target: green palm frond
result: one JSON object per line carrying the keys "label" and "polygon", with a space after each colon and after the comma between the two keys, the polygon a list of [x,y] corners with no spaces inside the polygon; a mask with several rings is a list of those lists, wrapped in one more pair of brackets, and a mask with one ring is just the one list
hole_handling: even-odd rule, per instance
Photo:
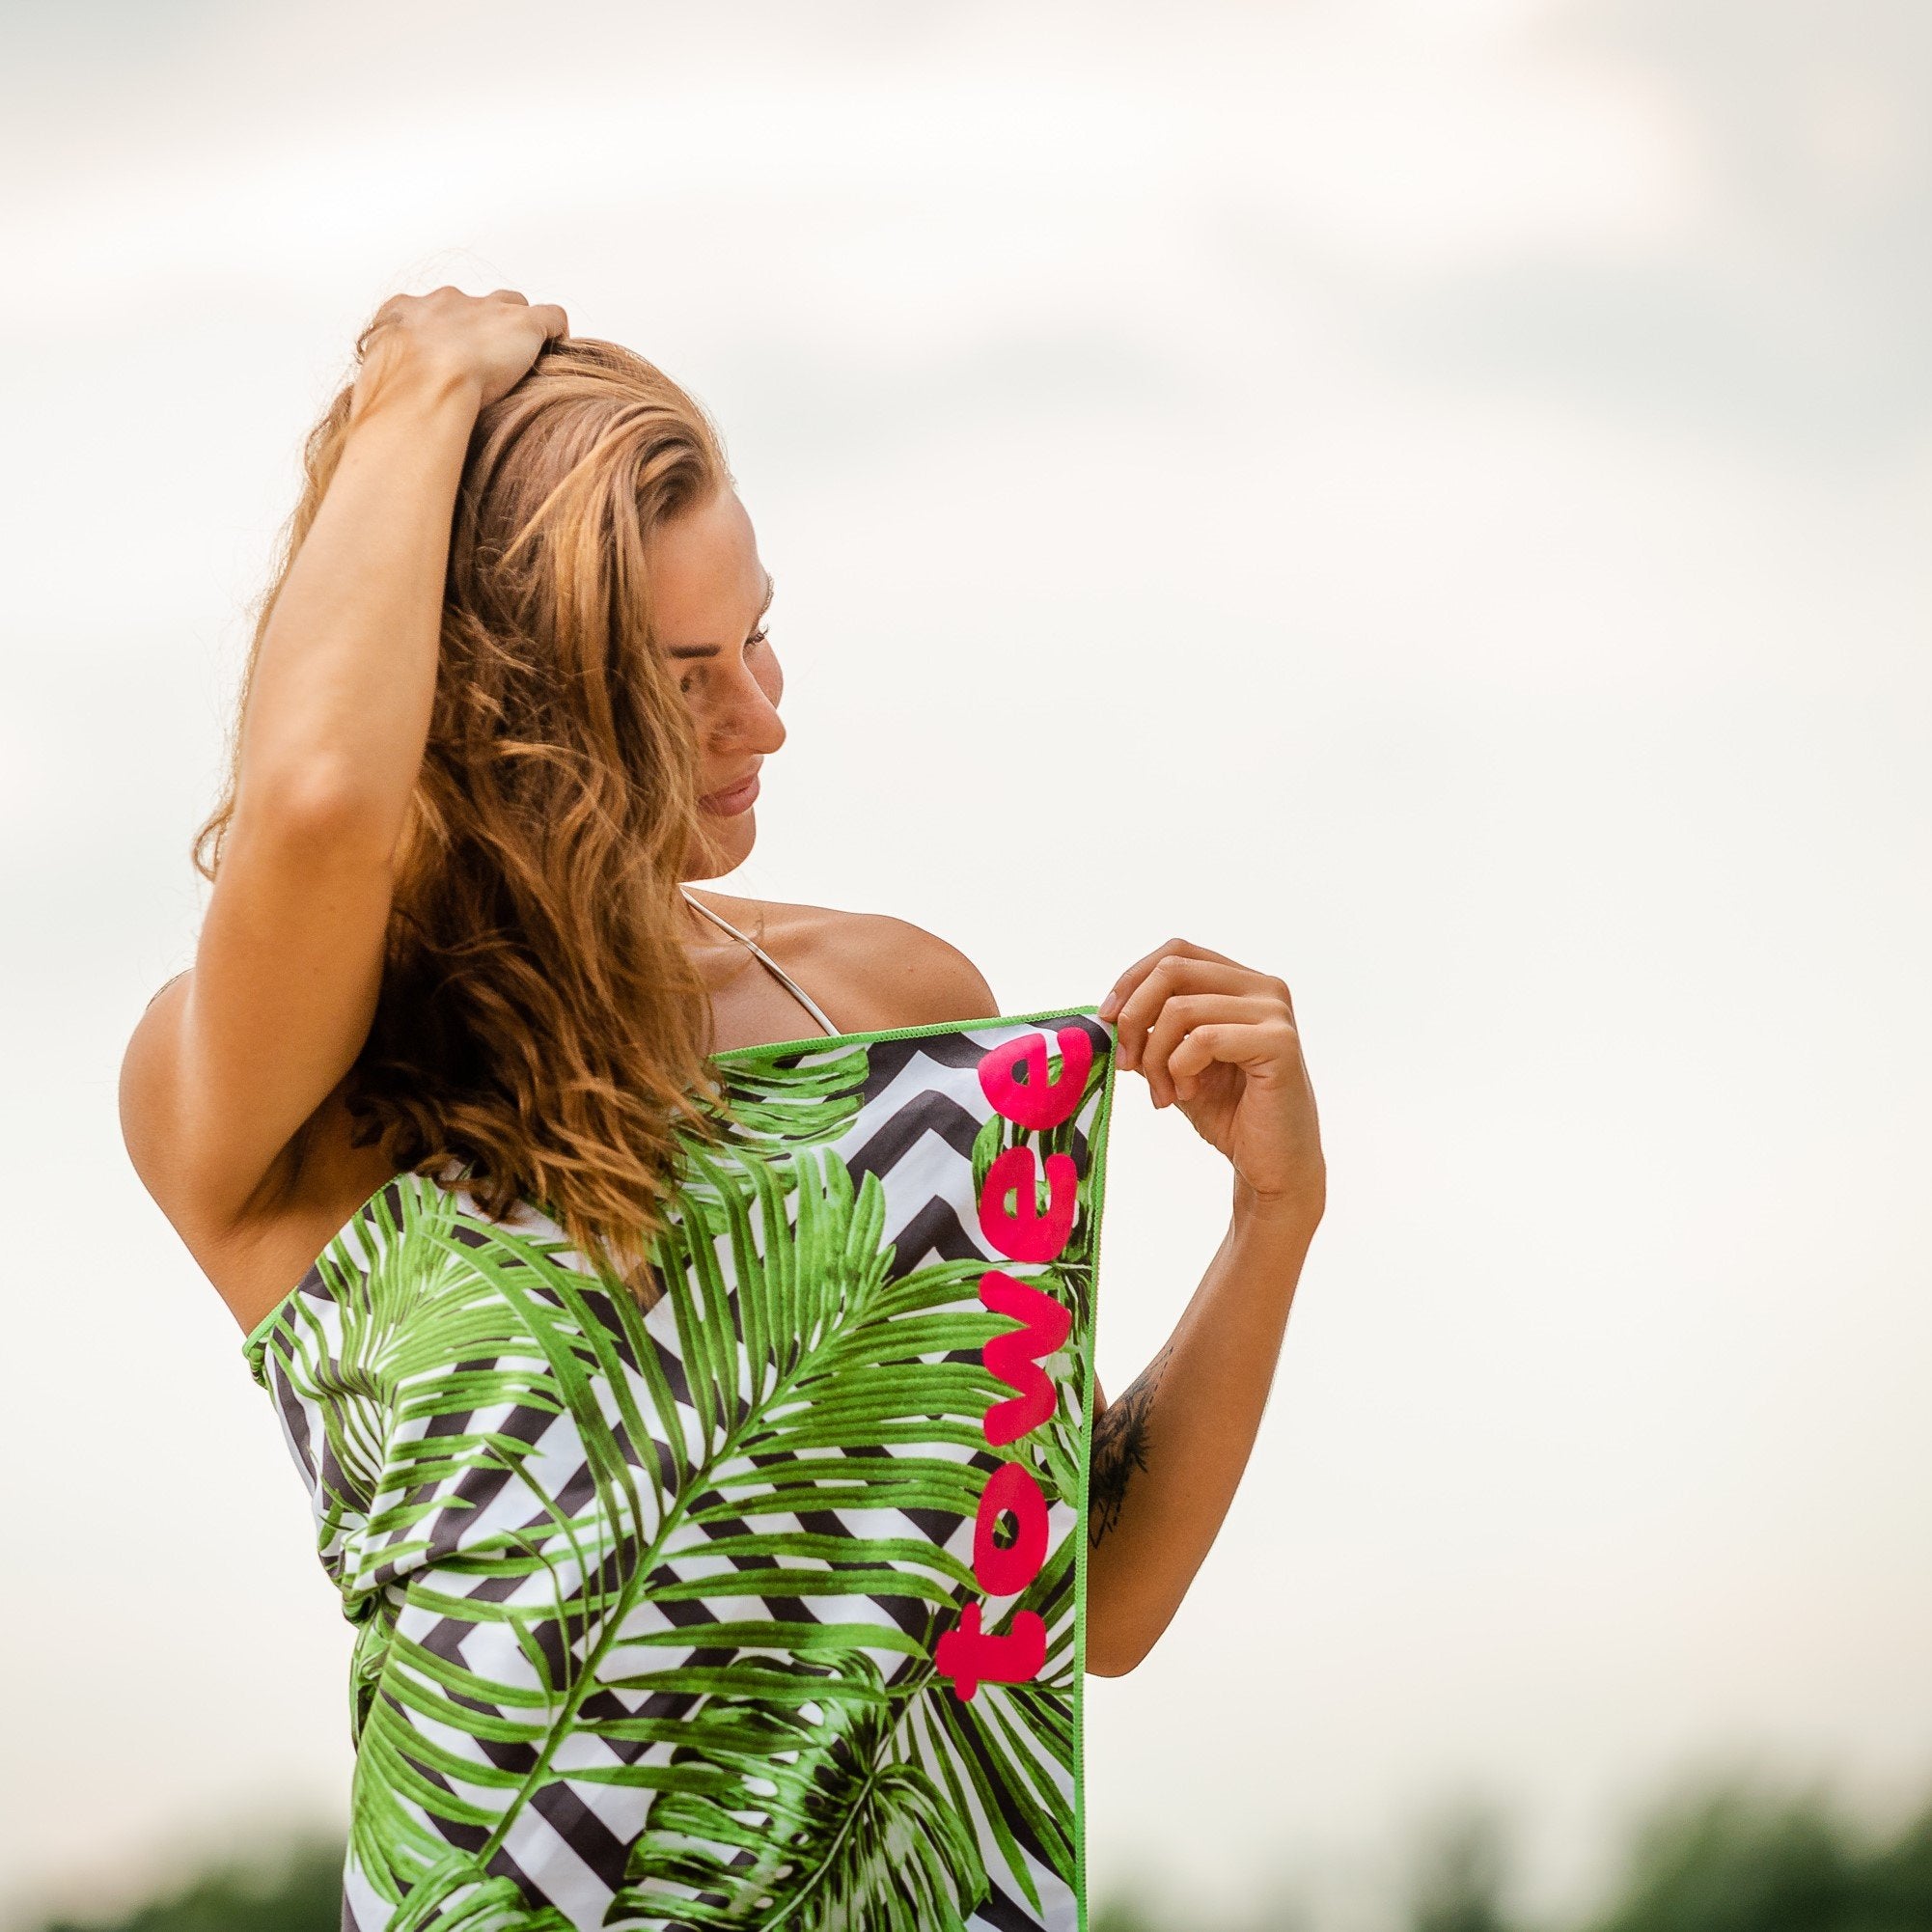
{"label": "green palm frond", "polygon": [[575,1932],[570,1918],[556,1907],[533,1907],[521,1887],[508,1876],[486,1874],[465,1853],[452,1852],[418,1880],[406,1899],[388,1921],[387,1932]]}
{"label": "green palm frond", "polygon": [[[640,1792],[625,1884],[611,1912],[765,1932],[958,1932],[995,1880],[1045,1916],[1034,1870],[1072,1873],[1079,1534],[1061,1535],[1026,1592],[984,1613],[989,1632],[1030,1610],[1047,1625],[1046,1666],[1029,1684],[983,1683],[964,1701],[933,1667],[937,1639],[981,1592],[954,1536],[904,1533],[903,1510],[970,1524],[986,1485],[985,1413],[1013,1392],[983,1366],[983,1345],[1011,1323],[979,1303],[981,1259],[946,1260],[897,1273],[882,1178],[854,1175],[836,1148],[863,1103],[869,1058],[863,1044],[801,1067],[788,1053],[733,1064],[723,1144],[687,1140],[674,1215],[650,1251],[664,1297],[649,1311],[543,1226],[476,1221],[450,1191],[408,1174],[359,1224],[363,1255],[336,1243],[321,1264],[341,1319],[296,1296],[266,1344],[324,1365],[331,1386],[317,1494],[326,1534],[340,1534],[345,1608],[360,1624],[351,1679],[357,1758],[349,1854],[367,1883],[395,1906],[394,1932],[564,1932],[489,1865],[538,1791],[559,1780]],[[1078,1415],[1090,1327],[1095,1218],[1083,1214],[1063,1256],[1013,1272],[1073,1311],[1071,1340],[1048,1363],[1057,1407],[1039,1426],[996,1453],[1025,1461],[1056,1507],[1079,1506],[1087,1429]],[[1074,1118],[1043,1134],[991,1119],[972,1147],[975,1191],[1007,1146],[1073,1153],[1077,1123],[1091,1118],[1088,1171],[1102,1157],[1107,1056],[1099,1056]],[[572,1434],[568,1464],[544,1462],[541,1424],[562,1415]],[[682,1625],[652,1611],[703,1599],[724,1620]],[[483,1519],[466,1495],[511,1498]],[[424,1814],[476,1845],[455,1850]]]}
{"label": "green palm frond", "polygon": [[[1074,1541],[1066,1537],[1033,1586],[986,1627],[1001,1629],[1018,1610],[1034,1610],[1049,1621],[1048,1664],[1033,1685],[982,1684],[966,1702],[933,1673],[931,1648],[947,1618],[934,1615],[920,1642],[905,1646],[917,1661],[888,1685],[865,1648],[828,1649],[823,1664],[776,1669],[762,1685],[751,1685],[734,1663],[676,1673],[679,1685],[712,1695],[717,1733],[701,1718],[682,1726],[678,1763],[691,1767],[690,1780],[655,1804],[621,1902],[629,1910],[664,1909],[664,1885],[692,1888],[718,1902],[694,1908],[680,1897],[677,1918],[695,1927],[743,1926],[771,1888],[781,1886],[784,1910],[759,1927],[832,1932],[875,1925],[954,1929],[987,1893],[987,1875],[965,1821],[983,1814],[1002,1853],[1009,1883],[1041,1910],[1031,1864],[1069,1871],[1075,1853],[1063,1793],[1076,1748],[1064,1686],[1072,1668]],[[898,1918],[909,1886],[916,1891],[914,1916]]]}
{"label": "green palm frond", "polygon": [[[912,1889],[929,1924],[969,1907],[985,1884],[965,1818],[899,1733],[910,1687],[884,1697],[877,1658],[905,1657],[929,1674],[929,1649],[886,1623],[750,1619],[717,1627],[730,1661],[694,1669],[688,1630],[628,1631],[629,1614],[647,1600],[744,1595],[925,1601],[937,1627],[975,1587],[969,1565],[923,1538],[761,1532],[758,1516],[831,1507],[936,1509],[970,1518],[984,1479],[964,1458],[984,1446],[980,1418],[1007,1390],[973,1357],[1007,1322],[977,1305],[978,1263],[946,1262],[892,1280],[882,1186],[870,1173],[858,1186],[836,1152],[814,1147],[780,1167],[740,1150],[729,1164],[693,1151],[700,1180],[654,1252],[689,1403],[680,1407],[642,1309],[603,1280],[557,1257],[557,1244],[496,1225],[486,1245],[464,1239],[459,1215],[432,1189],[406,1189],[395,1266],[370,1270],[367,1292],[434,1294],[434,1319],[372,1324],[412,1338],[353,1369],[398,1420],[370,1536],[373,1573],[400,1576],[401,1615],[387,1600],[367,1661],[352,1848],[379,1890],[421,1892],[422,1835],[412,1806],[488,1834],[479,1851],[458,1861],[437,1844],[436,1886],[483,1885],[487,1860],[542,1781],[566,1732],[668,1746],[664,1756],[568,1777],[655,1791],[637,1855],[637,1883],[708,1863],[706,1886],[743,1907],[750,1882],[729,1861],[746,1838],[786,1851],[800,1898],[822,1901],[798,1926],[850,1924],[851,1899],[868,1884]],[[513,1476],[548,1518],[542,1533],[481,1535],[412,1569],[428,1549],[428,1485],[483,1466]],[[543,1492],[532,1445],[500,1429],[505,1404],[571,1413],[595,1492],[571,1509]],[[527,1682],[483,1677],[423,1640],[443,1619],[504,1625],[525,1662]],[[592,1719],[580,1708],[592,1687],[701,1694],[696,1715]],[[502,1768],[432,1743],[437,1725],[514,1751]],[[464,1580],[528,1581],[542,1572],[545,1587],[509,1599],[463,1594]],[[626,1661],[661,1642],[679,1650],[663,1671],[629,1670],[610,1653],[621,1637]],[[925,1452],[886,1458],[824,1453],[901,1442]],[[1025,1762],[995,1773],[1011,1791],[1032,1791]],[[1009,1758],[1012,1740],[992,1728],[980,1754]],[[759,1828],[722,1829],[726,1811],[764,1817]],[[842,1787],[838,1765],[855,1766],[864,1783]]]}
{"label": "green palm frond", "polygon": [[[800,1670],[774,1697],[749,1705],[743,1696],[703,1709],[690,1726],[689,1755],[715,1768],[718,1779],[660,1799],[631,1861],[631,1884],[614,1900],[614,1910],[662,1914],[673,1897],[678,1921],[696,1928],[744,1927],[754,1915],[762,1932],[833,1932],[833,1928],[892,1928],[892,1932],[961,1932],[964,1912],[986,1893],[986,1878],[966,1818],[918,1764],[893,1755],[897,1707],[871,1656],[858,1649],[841,1658],[837,1672]],[[764,1821],[747,1825],[747,1810]]]}
{"label": "green palm frond", "polygon": [[1022,1834],[1035,1858],[1055,1870],[1070,1870],[1074,1848],[1067,1812],[1054,1775],[1072,1776],[1075,1741],[1063,1686],[1071,1681],[1076,1630],[1074,1586],[1077,1537],[1066,1537],[1051,1555],[1036,1580],[999,1616],[986,1616],[987,1630],[1003,1630],[1020,1610],[1041,1615],[1047,1626],[1047,1656],[1039,1677],[1027,1685],[981,1683],[970,1700],[960,1700],[949,1686],[925,1672],[909,1727],[921,1763],[968,1816],[967,1790],[975,1794],[1007,1862],[1012,1882],[1040,1909],[1020,1841]]}
{"label": "green palm frond", "polygon": [[[764,1625],[759,1641],[817,1638],[811,1664],[781,1664],[760,1684],[750,1681],[742,1659],[628,1678],[623,1688],[703,1692],[727,1726],[731,1748],[720,1750],[703,1724],[669,1725],[655,1734],[680,1738],[679,1764],[703,1759],[717,1777],[658,1801],[633,1862],[628,1907],[664,1899],[652,1883],[685,1884],[726,1903],[694,1911],[680,1900],[678,1918],[696,1927],[742,1925],[762,1886],[784,1882],[785,1916],[759,1923],[821,1932],[869,1925],[953,1926],[985,1895],[986,1878],[969,1833],[961,1841],[972,1856],[950,1862],[951,1890],[938,1887],[934,1849],[952,1842],[935,1821],[986,1817],[1014,1887],[1041,1910],[1029,1861],[1070,1871],[1075,1853],[1063,1791],[1073,1773],[1075,1741],[1066,1691],[1074,1670],[1076,1537],[1063,1537],[1033,1584],[985,1627],[998,1631],[1020,1610],[1041,1615],[1049,1634],[1041,1678],[1028,1685],[983,1684],[964,1702],[934,1671],[933,1648],[959,1607],[957,1592],[930,1612],[918,1640],[872,1625],[847,1626],[842,1639],[809,1625]],[[884,1792],[904,1808],[905,1842],[893,1854],[866,1842],[871,1820],[895,1843],[896,1832],[874,1817]],[[900,1921],[891,1874],[918,1859],[917,1916]],[[855,1872],[875,1875],[885,1887],[869,1917],[851,1910]],[[773,1768],[772,1753],[799,1741],[792,1726],[812,1740],[796,1778]],[[885,1686],[869,1651],[901,1650],[914,1661]],[[984,1475],[961,1468],[957,1514],[974,1514]],[[752,1699],[760,1713],[755,1750],[738,1749],[736,1731]],[[924,1271],[950,1279],[943,1295],[959,1293],[959,1267]],[[731,1865],[718,1849],[759,1855],[753,1866]],[[641,1738],[645,1729],[620,1721],[607,1734]]]}
{"label": "green palm frond", "polygon": [[721,1118],[724,1130],[721,1144],[771,1157],[834,1141],[845,1132],[863,1106],[869,1063],[868,1048],[860,1042],[834,1053],[814,1046],[783,1052],[743,1052],[719,1063],[725,1074]]}

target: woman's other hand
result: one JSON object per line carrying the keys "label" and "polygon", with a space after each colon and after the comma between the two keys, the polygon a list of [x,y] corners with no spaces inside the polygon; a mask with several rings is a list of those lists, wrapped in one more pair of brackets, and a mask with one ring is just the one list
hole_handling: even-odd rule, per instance
{"label": "woman's other hand", "polygon": [[1143,1073],[1157,1108],[1175,1104],[1200,1134],[1234,1166],[1236,1213],[1297,1222],[1311,1231],[1325,1210],[1326,1173],[1315,1103],[1303,1059],[1290,992],[1284,980],[1177,937],[1141,958],[1121,975],[1099,1008],[1098,1017],[1117,1023],[1117,1065]]}

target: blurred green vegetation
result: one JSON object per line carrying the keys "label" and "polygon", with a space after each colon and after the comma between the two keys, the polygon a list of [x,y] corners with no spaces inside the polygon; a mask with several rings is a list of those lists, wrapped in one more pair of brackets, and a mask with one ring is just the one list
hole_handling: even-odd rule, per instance
{"label": "blurred green vegetation", "polygon": [[342,1841],[319,1838],[294,1842],[270,1859],[225,1865],[207,1871],[178,1891],[146,1904],[128,1916],[106,1920],[58,1918],[44,1921],[45,1932],[340,1932],[342,1918],[341,1873],[344,1854]]}
{"label": "blurred green vegetation", "polygon": [[[1413,1851],[1404,1905],[1388,1921],[1389,1932],[1932,1932],[1932,1800],[1894,1835],[1869,1831],[1816,1788],[1791,1793],[1734,1778],[1655,1803],[1633,1833],[1612,1896],[1580,1918],[1553,1921],[1526,1915],[1511,1903],[1505,1823],[1496,1812],[1477,1809],[1450,1819]],[[1209,1922],[1165,1902],[1157,1907],[1113,1900],[1094,1912],[1090,1932],[1311,1932],[1317,1920],[1289,1907],[1241,1920]]]}
{"label": "blurred green vegetation", "polygon": [[[1402,1906],[1392,1917],[1388,1932],[1932,1932],[1932,1802],[1893,1836],[1867,1831],[1818,1791],[1781,1792],[1734,1780],[1656,1805],[1636,1829],[1612,1896],[1581,1920],[1558,1925],[1525,1917],[1511,1905],[1505,1824],[1494,1811],[1467,1811],[1439,1826],[1411,1852]],[[340,1842],[312,1841],[291,1846],[274,1864],[224,1866],[127,1916],[108,1920],[44,1919],[41,1932],[340,1932]],[[1319,1932],[1316,1917],[1283,1893],[1284,1900],[1247,1919],[1208,1921],[1182,1907],[1121,1899],[1100,1900],[1090,1932]]]}

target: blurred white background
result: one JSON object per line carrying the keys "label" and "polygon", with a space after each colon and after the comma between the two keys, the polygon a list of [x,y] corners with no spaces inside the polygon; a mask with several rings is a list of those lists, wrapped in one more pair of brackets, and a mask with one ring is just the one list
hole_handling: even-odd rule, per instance
{"label": "blurred white background", "polygon": [[[1629,1808],[1666,1778],[1718,1760],[1813,1772],[1891,1818],[1932,1786],[1928,827],[1932,474],[1932,15],[1912,0],[1332,0],[1084,5],[226,5],[123,2],[8,11],[0,85],[6,675],[6,1109],[9,1719],[0,1791],[9,1892],[90,1908],[346,1799],[346,1633],[314,1557],[304,1496],[226,1311],[127,1167],[115,1114],[120,1053],[147,997],[189,961],[205,896],[186,846],[215,794],[240,657],[306,431],[373,308],[397,289],[513,287],[660,362],[717,414],[771,569],[790,741],[767,770],[757,852],[731,891],[899,913],[966,949],[1013,1012],[1097,999],[1127,963],[1176,932],[1288,979],[1323,1112],[1332,1190],[1243,1492],[1186,1605],[1144,1669],[1088,1691],[1090,1867],[1095,1896],[1138,1885],[1219,1911],[1290,1871],[1346,1915],[1370,1912],[1394,1843],[1457,1793],[1491,1796],[1517,1820],[1525,1898],[1556,1909],[1591,1894]],[[1098,1352],[1117,1393],[1163,1339],[1220,1238],[1226,1167],[1127,1076],[1113,1147]],[[1078,731],[1079,756],[1043,775],[977,728],[991,695],[1020,691]],[[1080,919],[1050,921],[1049,868],[1081,872]]]}

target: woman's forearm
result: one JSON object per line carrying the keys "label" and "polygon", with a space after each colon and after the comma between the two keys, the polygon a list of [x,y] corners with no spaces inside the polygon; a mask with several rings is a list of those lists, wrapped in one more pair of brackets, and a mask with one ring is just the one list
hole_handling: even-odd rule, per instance
{"label": "woman's forearm", "polygon": [[395,846],[421,766],[435,685],[452,518],[466,450],[479,409],[478,380],[452,366],[386,369],[381,383],[357,399],[338,466],[279,592],[258,656],[243,719],[235,813],[238,822],[272,822],[284,813],[328,812],[368,832],[385,853]]}
{"label": "woman's forearm", "polygon": [[1291,1303],[1316,1223],[1304,1213],[1268,1213],[1238,1205],[1224,1239],[1172,1336],[1142,1375],[1097,1416],[1093,1428],[1088,1568],[1088,1669],[1112,1676],[1136,1668],[1168,1625],[1219,1532],[1246,1466],[1273,1380]]}

